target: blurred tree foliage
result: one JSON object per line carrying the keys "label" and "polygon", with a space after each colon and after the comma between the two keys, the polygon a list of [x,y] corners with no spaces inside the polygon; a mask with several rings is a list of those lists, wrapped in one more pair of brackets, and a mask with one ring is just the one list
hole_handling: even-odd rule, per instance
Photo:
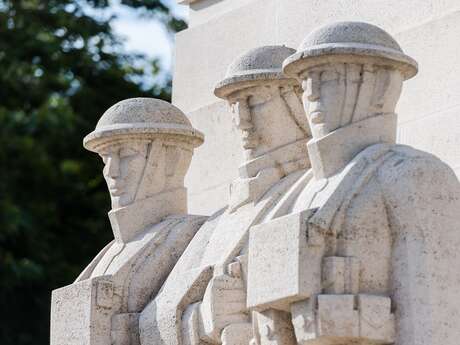
{"label": "blurred tree foliage", "polygon": [[[82,149],[82,138],[93,129],[99,117],[109,106],[125,98],[141,96],[169,99],[170,91],[169,86],[147,86],[141,81],[147,78],[146,62],[154,65],[147,70],[159,73],[157,61],[149,61],[143,56],[124,53],[122,42],[113,34],[110,24],[112,17],[93,15],[108,8],[110,0],[0,0],[0,311],[0,344],[5,345],[49,345],[49,315],[51,290],[71,283],[88,262],[112,237],[107,217],[110,201],[101,173],[101,164],[96,156]],[[121,0],[122,4],[135,9],[140,14],[162,22],[172,32],[184,29],[185,23],[173,16],[161,0]]]}

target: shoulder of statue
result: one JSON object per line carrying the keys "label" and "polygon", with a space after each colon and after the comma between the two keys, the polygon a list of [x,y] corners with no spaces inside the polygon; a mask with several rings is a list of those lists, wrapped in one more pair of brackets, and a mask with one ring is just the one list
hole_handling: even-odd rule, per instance
{"label": "shoulder of statue", "polygon": [[210,216],[206,216],[202,227],[205,227],[209,229],[213,229],[216,227],[223,215],[229,211],[229,207],[225,206],[212,214]]}
{"label": "shoulder of statue", "polygon": [[193,233],[193,239],[190,237],[190,251],[197,250],[205,244],[216,228],[223,213],[225,212],[226,208],[224,208],[210,216],[194,215],[186,214],[188,215],[171,216],[167,219],[176,220],[171,231],[172,235],[180,233],[181,237],[185,233]]}
{"label": "shoulder of statue", "polygon": [[114,240],[111,240],[96,256],[86,267],[80,274],[75,281],[75,283],[89,278],[97,264],[98,264],[104,255],[115,242]]}
{"label": "shoulder of statue", "polygon": [[384,190],[388,189],[393,190],[398,189],[400,194],[411,193],[416,189],[418,194],[431,193],[435,190],[440,190],[453,187],[457,188],[459,182],[454,172],[448,165],[435,155],[404,145],[393,145],[390,149],[392,155],[378,168],[378,178],[380,183]]}
{"label": "shoulder of statue", "polygon": [[209,218],[208,216],[198,215],[185,214],[183,215],[174,215],[167,217],[167,220],[171,220],[176,222],[177,225],[182,224],[189,224],[192,226],[201,225],[206,222]]}
{"label": "shoulder of statue", "polygon": [[[159,231],[164,233],[153,240],[156,242],[161,243],[167,239],[172,237],[174,238],[178,236],[184,241],[190,242],[193,238],[200,230],[206,222],[209,217],[205,216],[194,215],[186,214],[181,215],[172,215],[167,217],[160,225],[163,229]],[[161,226],[162,223],[165,226]]]}

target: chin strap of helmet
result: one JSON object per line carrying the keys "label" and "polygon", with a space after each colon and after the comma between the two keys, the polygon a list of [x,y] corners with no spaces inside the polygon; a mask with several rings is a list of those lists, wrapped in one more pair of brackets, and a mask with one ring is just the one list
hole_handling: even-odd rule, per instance
{"label": "chin strap of helmet", "polygon": [[304,110],[302,102],[294,86],[289,86],[279,90],[280,96],[287,108],[287,113],[298,127],[305,135],[305,137],[311,137],[311,133],[307,118]]}
{"label": "chin strap of helmet", "polygon": [[155,194],[160,193],[164,189],[166,181],[165,171],[166,167],[165,147],[163,145],[162,141],[157,139],[149,143],[147,147],[147,154],[146,161],[134,199],[134,201],[137,201],[145,199]]}

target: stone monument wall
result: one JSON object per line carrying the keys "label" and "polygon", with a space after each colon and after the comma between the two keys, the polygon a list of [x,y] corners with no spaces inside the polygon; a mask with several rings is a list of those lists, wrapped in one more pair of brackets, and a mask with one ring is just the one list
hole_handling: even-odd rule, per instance
{"label": "stone monument wall", "polygon": [[190,6],[189,28],[176,36],[176,44],[173,98],[173,103],[186,113],[194,126],[206,134],[205,144],[196,150],[186,181],[189,194],[190,213],[201,214],[210,214],[227,203],[229,182],[237,176],[237,169],[242,159],[242,150],[238,135],[232,124],[232,117],[228,106],[212,94],[216,83],[223,79],[227,67],[234,58],[252,48],[263,45],[285,44],[296,49],[304,37],[313,29],[321,25],[338,20],[352,20],[365,21],[379,26],[394,36],[406,53],[419,62],[419,74],[406,83],[397,110],[399,116],[398,141],[435,154],[451,166],[460,178],[460,2],[456,0],[329,0],[183,0],[178,2]]}

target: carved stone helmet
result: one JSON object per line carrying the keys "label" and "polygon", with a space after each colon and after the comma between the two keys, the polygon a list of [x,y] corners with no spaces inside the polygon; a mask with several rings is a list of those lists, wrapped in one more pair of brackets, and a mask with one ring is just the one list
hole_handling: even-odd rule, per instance
{"label": "carved stone helmet", "polygon": [[152,139],[164,137],[173,138],[190,145],[195,148],[203,143],[203,134],[194,128],[181,110],[167,102],[162,100],[150,98],[133,98],[121,101],[109,108],[102,116],[98,122],[94,131],[89,134],[84,138],[83,143],[85,148],[91,151],[98,152],[98,147],[105,144],[123,139],[137,138]]}
{"label": "carved stone helmet", "polygon": [[216,85],[214,92],[217,97],[225,99],[234,92],[240,90],[254,86],[259,85],[261,80],[295,84],[297,82],[291,78],[286,77],[283,73],[281,67],[284,60],[295,52],[294,49],[284,46],[263,46],[251,50],[235,59],[229,66],[224,80],[223,80]]}
{"label": "carved stone helmet", "polygon": [[[285,60],[283,64],[283,69],[285,74],[290,76],[297,77],[304,71],[311,67],[317,65],[335,61],[366,64],[371,62],[380,65],[398,69],[406,80],[416,75],[418,69],[417,62],[409,56],[405,55],[398,43],[388,33],[376,26],[367,23],[359,22],[336,22],[319,28],[310,33],[300,45],[297,52]],[[324,57],[328,57],[327,61]]]}

